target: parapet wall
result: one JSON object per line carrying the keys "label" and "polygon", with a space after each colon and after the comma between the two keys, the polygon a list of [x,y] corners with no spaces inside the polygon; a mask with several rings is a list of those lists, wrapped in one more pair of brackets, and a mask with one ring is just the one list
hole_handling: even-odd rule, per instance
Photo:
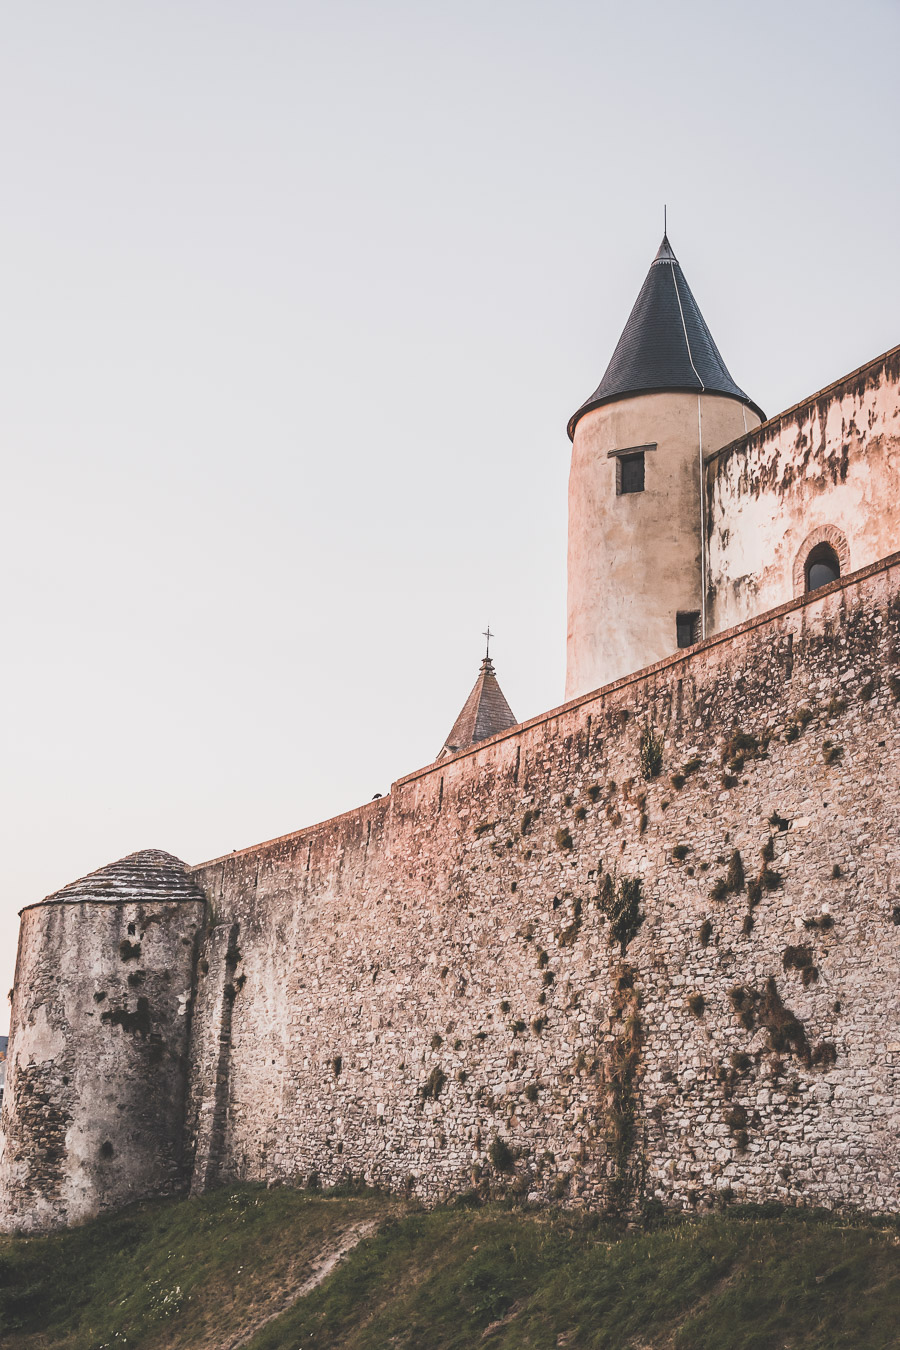
{"label": "parapet wall", "polygon": [[193,869],[216,917],[199,965],[188,1120],[197,1189],[221,1178],[336,1180],[349,1173],[434,1200],[478,1186],[508,1186],[532,1198],[596,1207],[654,1197],[679,1206],[704,1205],[717,1196],[900,1210],[900,839],[900,554],[885,562],[395,784],[390,795],[333,821]]}
{"label": "parapet wall", "polygon": [[836,549],[843,574],[866,567],[894,551],[900,538],[900,346],[895,348],[756,429],[707,459],[709,632],[724,630],[796,597],[804,591],[803,563],[813,546],[826,541]]}

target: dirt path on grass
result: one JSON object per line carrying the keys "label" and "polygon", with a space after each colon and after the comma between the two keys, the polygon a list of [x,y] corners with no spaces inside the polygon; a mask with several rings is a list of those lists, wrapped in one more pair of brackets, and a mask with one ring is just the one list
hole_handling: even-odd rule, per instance
{"label": "dirt path on grass", "polygon": [[361,1241],[375,1233],[383,1220],[383,1216],[350,1225],[340,1236],[337,1245],[323,1252],[310,1264],[303,1267],[304,1278],[296,1284],[287,1287],[278,1302],[266,1316],[248,1328],[244,1328],[233,1337],[221,1345],[220,1350],[242,1350],[262,1328],[293,1306],[297,1301],[318,1287]]}

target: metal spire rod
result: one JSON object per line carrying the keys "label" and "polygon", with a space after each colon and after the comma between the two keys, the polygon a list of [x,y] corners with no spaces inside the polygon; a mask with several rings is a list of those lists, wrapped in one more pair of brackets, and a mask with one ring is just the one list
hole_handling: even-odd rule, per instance
{"label": "metal spire rod", "polygon": [[489,625],[482,635],[487,638],[486,647],[485,659],[489,660],[489,646],[491,637],[496,636],[496,634],[492,633]]}

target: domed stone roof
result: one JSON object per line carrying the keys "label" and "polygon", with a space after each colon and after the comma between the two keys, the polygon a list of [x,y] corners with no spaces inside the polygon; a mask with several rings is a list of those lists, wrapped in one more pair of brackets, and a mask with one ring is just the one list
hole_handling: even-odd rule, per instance
{"label": "domed stone roof", "polygon": [[186,864],[175,856],[161,850],[147,849],[129,855],[73,882],[45,898],[43,903],[60,901],[101,900],[115,902],[167,899],[198,901],[204,898],[188,873]]}
{"label": "domed stone roof", "polygon": [[765,414],[734,381],[720,354],[665,234],[602,380],[590,398],[577,410],[568,423],[568,435],[573,439],[577,422],[585,413],[614,400],[655,391],[693,391],[728,395],[743,402],[765,421]]}

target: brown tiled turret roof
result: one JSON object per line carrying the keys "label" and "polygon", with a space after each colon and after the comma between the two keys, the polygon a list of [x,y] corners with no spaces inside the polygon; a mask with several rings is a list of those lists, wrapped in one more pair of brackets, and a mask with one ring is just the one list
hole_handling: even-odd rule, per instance
{"label": "brown tiled turret roof", "polygon": [[69,884],[46,898],[45,902],[89,900],[105,900],[114,902],[162,899],[189,900],[201,900],[202,896],[187,871],[186,864],[172,855],[161,850],[147,849],[127,856]]}
{"label": "brown tiled turret roof", "polygon": [[482,662],[478,678],[437,758],[442,758],[468,748],[516,724],[516,720],[498,683],[491,659],[487,655]]}

